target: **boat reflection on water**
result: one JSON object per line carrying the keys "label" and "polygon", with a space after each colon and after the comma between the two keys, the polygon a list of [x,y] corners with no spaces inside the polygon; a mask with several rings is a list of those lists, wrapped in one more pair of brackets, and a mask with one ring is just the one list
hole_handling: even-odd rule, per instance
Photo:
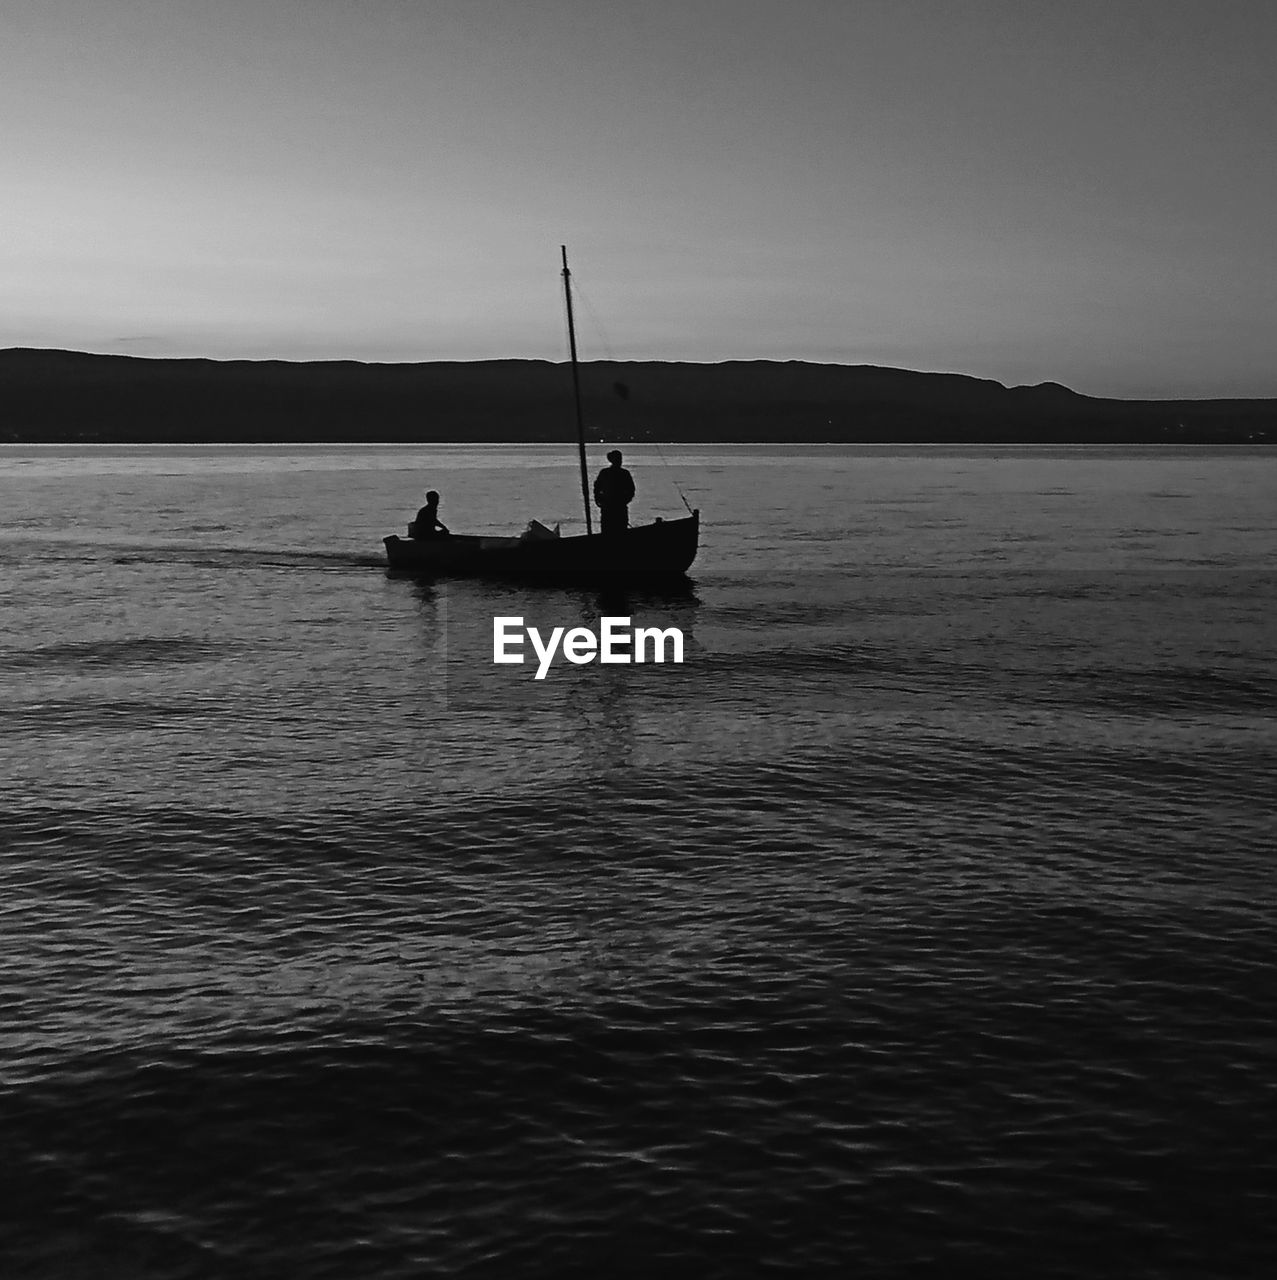
{"label": "boat reflection on water", "polygon": [[[640,680],[651,696],[658,694],[654,685],[670,683],[670,691],[686,686],[680,675],[697,658],[696,621],[702,602],[694,582],[685,577],[678,583],[593,589],[454,579],[436,582],[419,579],[404,582],[418,602],[421,619],[420,641],[407,661],[415,696],[432,694],[437,708],[454,717],[476,714],[472,729],[479,734],[489,733],[483,717],[497,717],[504,733],[524,714],[558,716],[588,703],[594,715],[610,723],[609,706],[623,699],[627,685]],[[626,637],[640,628],[680,632],[677,659],[673,640],[645,644],[641,661],[600,662],[596,654],[579,663],[564,656],[563,639],[577,627],[599,637],[606,617],[626,654]],[[496,663],[494,652],[498,620],[507,636],[518,636],[503,651],[522,656],[523,662]],[[535,629],[543,645],[555,644],[552,659],[539,680],[540,661],[530,633]]]}
{"label": "boat reflection on water", "polygon": [[[688,694],[704,676],[695,630],[702,601],[690,579],[672,587],[595,590],[458,579],[396,581],[392,576],[387,585],[417,604],[417,639],[401,657],[402,675],[396,701],[408,709],[404,786],[422,801],[457,788],[498,788],[514,806],[531,805],[517,820],[532,829],[540,820],[539,787],[555,787],[565,768],[579,777],[604,780],[620,773],[642,773],[660,765],[669,742],[694,739],[701,716],[698,700]],[[535,628],[546,645],[557,627],[561,637],[578,627],[600,635],[603,619],[630,619],[620,630],[677,628],[682,635],[681,664],[675,662],[672,643],[648,644],[643,663],[575,663],[564,658],[561,642],[544,677],[538,680],[539,659],[527,634],[520,649],[524,662],[498,665],[494,660],[495,620],[520,618],[525,629]],[[665,661],[653,660],[659,646]]]}
{"label": "boat reflection on water", "polygon": [[[593,619],[604,617],[633,617],[648,612],[663,612],[686,619],[688,626],[694,620],[695,612],[702,606],[694,581],[686,576],[666,582],[605,587],[589,592],[580,593],[582,625],[592,625]],[[670,622],[687,630],[684,621]]]}

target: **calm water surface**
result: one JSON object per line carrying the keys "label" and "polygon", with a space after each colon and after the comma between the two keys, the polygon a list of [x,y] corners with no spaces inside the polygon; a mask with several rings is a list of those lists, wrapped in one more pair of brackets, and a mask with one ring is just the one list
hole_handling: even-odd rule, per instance
{"label": "calm water surface", "polygon": [[[1274,1184],[1277,759],[1277,455],[1258,451],[775,448],[627,450],[641,490],[635,518],[682,513],[676,480],[707,523],[687,591],[625,597],[388,576],[379,546],[436,487],[453,530],[496,531],[576,519],[570,454],[545,448],[0,448],[0,1273],[7,1277],[334,1277],[698,1274],[1263,1276],[1277,1259]],[[492,616],[572,627],[618,612],[685,631],[683,666],[493,667]]]}

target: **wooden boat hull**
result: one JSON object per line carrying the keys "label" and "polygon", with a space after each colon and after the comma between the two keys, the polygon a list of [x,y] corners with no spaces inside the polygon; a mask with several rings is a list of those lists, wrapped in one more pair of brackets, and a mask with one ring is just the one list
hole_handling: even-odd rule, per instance
{"label": "wooden boat hull", "polygon": [[699,511],[690,517],[631,528],[619,534],[599,534],[526,541],[516,538],[452,535],[423,540],[390,536],[384,539],[390,569],[440,576],[493,577],[537,581],[563,581],[608,583],[660,581],[683,576],[697,555],[699,536]]}

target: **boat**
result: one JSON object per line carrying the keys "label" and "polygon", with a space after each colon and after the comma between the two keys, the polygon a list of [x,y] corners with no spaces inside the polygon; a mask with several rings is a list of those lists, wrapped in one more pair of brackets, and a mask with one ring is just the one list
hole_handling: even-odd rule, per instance
{"label": "boat", "polygon": [[390,569],[454,576],[486,576],[548,580],[641,582],[683,576],[691,565],[698,550],[699,514],[631,528],[619,534],[590,534],[546,539],[455,535],[423,539],[388,537],[384,540]]}
{"label": "boat", "polygon": [[477,535],[443,534],[427,538],[388,536],[383,540],[390,570],[442,576],[494,577],[529,581],[595,583],[601,585],[639,584],[682,579],[695,559],[699,543],[699,511],[689,508],[690,516],[604,533],[594,531],[593,525],[570,276],[566,247],[562,247],[562,267],[576,416],[579,467],[587,533],[564,537],[533,522],[524,534],[509,537]]}

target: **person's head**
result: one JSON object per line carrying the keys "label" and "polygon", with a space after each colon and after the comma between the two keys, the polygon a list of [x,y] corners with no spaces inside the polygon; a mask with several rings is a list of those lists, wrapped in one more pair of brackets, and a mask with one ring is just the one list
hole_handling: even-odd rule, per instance
{"label": "person's head", "polygon": [[434,507],[438,505],[440,497],[439,493],[435,491],[428,491],[426,495],[426,505],[430,507]]}
{"label": "person's head", "polygon": [[614,466],[619,467],[622,463],[622,453],[618,450],[612,450],[606,455],[609,462]]}

